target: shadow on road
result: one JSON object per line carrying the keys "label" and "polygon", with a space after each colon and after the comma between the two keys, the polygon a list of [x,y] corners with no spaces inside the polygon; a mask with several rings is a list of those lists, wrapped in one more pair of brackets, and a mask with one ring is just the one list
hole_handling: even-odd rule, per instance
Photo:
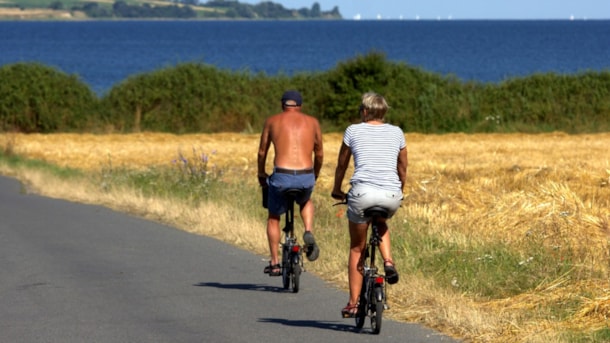
{"label": "shadow on road", "polygon": [[216,282],[199,282],[201,283],[194,284],[194,286],[201,287],[211,287],[225,289],[230,289],[245,290],[256,291],[279,292],[285,292],[290,291],[279,287],[272,286],[260,284],[250,284],[246,283],[228,284],[224,284]]}
{"label": "shadow on road", "polygon": [[367,330],[357,329],[354,325],[350,325],[342,323],[334,322],[310,320],[291,320],[280,318],[261,318],[258,322],[270,323],[274,323],[288,326],[299,327],[307,327],[323,329],[338,331],[349,332],[367,333]]}

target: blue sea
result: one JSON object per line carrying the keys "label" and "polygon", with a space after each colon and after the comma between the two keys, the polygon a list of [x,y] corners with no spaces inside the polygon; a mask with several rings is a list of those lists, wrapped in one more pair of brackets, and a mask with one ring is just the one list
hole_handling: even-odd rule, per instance
{"label": "blue sea", "polygon": [[445,76],[453,76],[465,81],[496,83],[510,78],[523,77],[537,73],[575,74],[586,71],[610,71],[610,20],[550,21],[360,21],[345,20],[341,21],[50,21],[0,21],[0,65],[22,62],[38,62],[55,67],[64,72],[77,75],[97,93],[102,94],[130,76],[172,66],[184,62],[200,62],[235,71],[262,72],[270,75],[325,71],[335,68],[337,64],[372,51],[383,52],[388,60],[403,63]]}

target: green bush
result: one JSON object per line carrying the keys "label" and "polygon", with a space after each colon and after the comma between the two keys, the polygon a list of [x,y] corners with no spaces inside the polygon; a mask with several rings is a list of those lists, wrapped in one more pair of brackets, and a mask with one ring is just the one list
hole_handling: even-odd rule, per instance
{"label": "green bush", "polygon": [[516,132],[527,132],[562,131],[570,133],[608,131],[610,127],[608,119],[610,115],[610,72],[606,71],[598,73],[589,72],[576,75],[538,74],[523,78],[506,81],[498,85],[490,85],[486,86],[479,101],[483,110],[487,112],[486,117],[492,117],[501,123],[501,131]]}
{"label": "green bush", "polygon": [[187,63],[132,76],[112,88],[103,98],[99,99],[77,78],[38,64],[15,64],[0,68],[0,90],[4,96],[0,103],[0,129],[30,132],[48,132],[76,130],[132,132],[141,130],[173,133],[258,132],[267,116],[281,111],[279,98],[285,89],[297,89],[304,95],[303,111],[316,117],[321,121],[325,132],[343,131],[348,124],[359,120],[358,109],[362,93],[374,91],[384,95],[391,107],[386,120],[408,132],[434,133],[467,132],[531,132],[562,131],[572,133],[610,131],[610,71],[584,73],[573,75],[541,74],[507,80],[497,84],[463,82],[453,76],[441,76],[405,64],[388,61],[383,53],[371,52],[340,63],[328,72],[268,75],[262,73],[254,74],[245,70],[234,72],[201,63]]}
{"label": "green bush", "polygon": [[181,133],[198,132],[243,131],[255,125],[256,118],[279,110],[279,98],[284,84],[288,85],[288,78],[279,76],[273,79],[260,75],[252,75],[246,72],[232,72],[220,70],[204,64],[188,63],[146,74],[138,75],[130,78],[112,89],[102,101],[104,107],[108,109],[108,118],[113,122],[117,129],[123,131],[142,130]]}
{"label": "green bush", "polygon": [[19,63],[5,66],[0,68],[0,119],[0,130],[6,131],[31,132],[39,132],[43,133],[92,129],[99,125],[95,117],[97,101],[95,94],[82,82],[75,76],[67,75],[53,68],[38,64],[31,64]]}

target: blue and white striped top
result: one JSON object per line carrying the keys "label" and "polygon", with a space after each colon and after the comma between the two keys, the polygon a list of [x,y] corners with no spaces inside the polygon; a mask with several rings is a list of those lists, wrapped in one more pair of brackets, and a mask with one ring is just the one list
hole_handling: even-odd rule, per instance
{"label": "blue and white striped top", "polygon": [[351,150],[354,160],[355,171],[350,181],[351,184],[359,183],[363,183],[383,189],[400,192],[401,186],[397,171],[397,164],[399,151],[407,146],[403,131],[398,127],[390,124],[374,125],[363,123],[350,125],[345,131],[343,141]]}

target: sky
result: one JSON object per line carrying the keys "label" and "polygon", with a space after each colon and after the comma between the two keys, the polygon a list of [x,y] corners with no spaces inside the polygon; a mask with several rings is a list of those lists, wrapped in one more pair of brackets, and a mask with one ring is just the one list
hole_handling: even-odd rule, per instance
{"label": "sky", "polygon": [[[323,11],[328,11],[337,6],[344,19],[352,19],[359,15],[362,20],[375,19],[433,20],[496,19],[569,19],[579,20],[588,19],[610,19],[610,0],[422,0],[416,1],[404,0],[272,0],[272,2],[281,4],[286,8],[292,9],[309,8],[317,1]],[[264,0],[238,0],[242,3],[257,4]]]}

